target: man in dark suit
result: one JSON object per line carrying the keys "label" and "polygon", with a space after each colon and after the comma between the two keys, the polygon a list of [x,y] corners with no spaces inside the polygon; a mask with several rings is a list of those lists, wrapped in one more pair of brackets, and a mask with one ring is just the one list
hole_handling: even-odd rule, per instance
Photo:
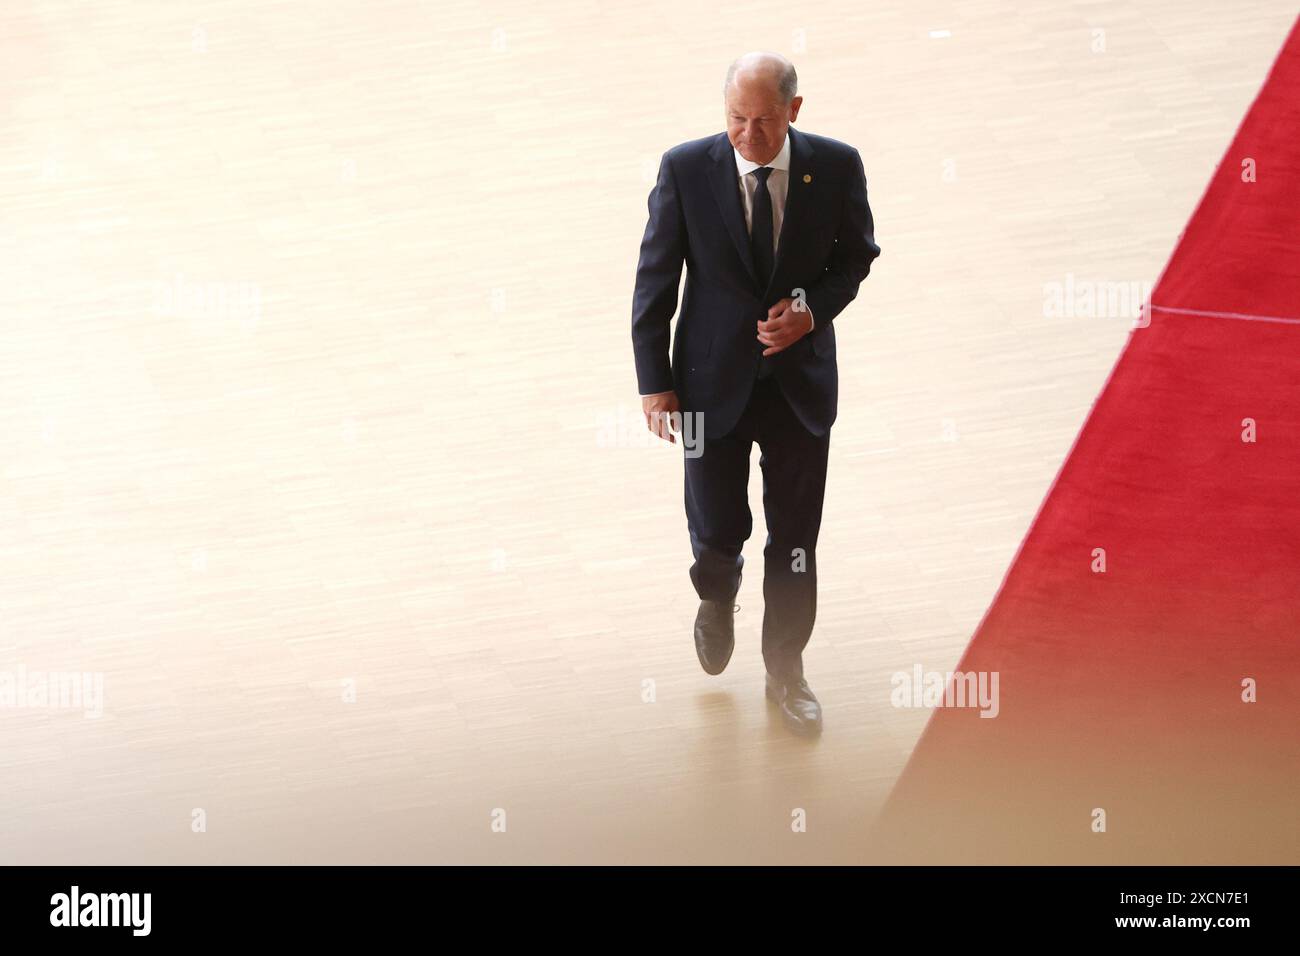
{"label": "man in dark suit", "polygon": [[[637,268],[632,314],[634,359],[647,427],[665,440],[676,441],[670,424],[681,415],[700,422],[701,453],[685,455],[685,503],[694,561],[689,574],[701,602],[693,630],[698,658],[708,674],[722,673],[734,650],[734,603],[742,577],[742,546],[753,530],[747,492],[751,443],[759,443],[766,525],[762,651],[767,672],[766,693],[794,732],[815,735],[822,727],[821,708],[803,675],[802,652],[810,637],[816,612],[816,548],[824,495],[829,434],[838,409],[834,320],[856,295],[879,251],[859,151],[834,139],[796,131],[792,126],[801,106],[794,67],[779,54],[751,53],[732,63],[723,86],[727,132],[684,143],[665,152],[648,202],[649,214]],[[669,361],[670,326],[684,262],[688,274]]]}

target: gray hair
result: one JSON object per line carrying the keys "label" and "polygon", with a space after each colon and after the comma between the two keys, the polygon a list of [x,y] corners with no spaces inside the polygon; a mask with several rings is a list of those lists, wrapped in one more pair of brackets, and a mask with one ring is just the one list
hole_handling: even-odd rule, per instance
{"label": "gray hair", "polygon": [[743,71],[765,71],[770,73],[776,81],[777,91],[784,104],[788,105],[797,94],[797,75],[793,64],[787,59],[779,54],[766,52],[752,52],[739,57],[728,68],[723,88],[724,97],[734,81],[736,73]]}

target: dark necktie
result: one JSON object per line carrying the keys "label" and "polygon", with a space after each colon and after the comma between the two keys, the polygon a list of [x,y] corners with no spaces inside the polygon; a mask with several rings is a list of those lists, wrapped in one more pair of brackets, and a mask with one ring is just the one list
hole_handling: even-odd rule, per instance
{"label": "dark necktie", "polygon": [[773,213],[770,193],[767,187],[767,180],[773,169],[769,167],[760,167],[753,171],[757,179],[757,185],[754,195],[752,207],[751,248],[755,267],[760,285],[765,291],[771,276],[775,260],[774,243]]}
{"label": "dark necktie", "polygon": [[[760,167],[753,171],[758,180],[752,205],[751,250],[756,272],[764,291],[769,283],[774,265],[773,213],[770,194],[767,188],[767,180],[772,171],[772,167]],[[759,361],[758,379],[767,379],[772,375],[771,358],[762,356]],[[761,343],[757,343],[760,354],[764,348]]]}

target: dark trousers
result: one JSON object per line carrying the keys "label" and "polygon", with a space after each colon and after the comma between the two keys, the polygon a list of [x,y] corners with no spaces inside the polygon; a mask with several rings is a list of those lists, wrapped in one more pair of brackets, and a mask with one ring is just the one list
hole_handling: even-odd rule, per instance
{"label": "dark trousers", "polygon": [[816,546],[822,513],[830,433],[817,438],[806,430],[786,401],[774,376],[757,380],[749,403],[733,431],[719,439],[704,440],[700,456],[685,458],[685,503],[694,561],[689,574],[700,599],[731,601],[738,591],[743,563],[742,546],[753,530],[747,492],[752,442],[758,442],[763,480],[763,509],[768,532],[764,557],[762,652],[767,671],[780,676],[802,676],[802,652],[811,635],[816,613]]}

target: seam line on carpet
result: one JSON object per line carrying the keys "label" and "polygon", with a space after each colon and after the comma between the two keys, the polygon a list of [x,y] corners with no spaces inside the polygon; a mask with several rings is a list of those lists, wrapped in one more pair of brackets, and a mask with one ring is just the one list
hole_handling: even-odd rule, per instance
{"label": "seam line on carpet", "polygon": [[1152,305],[1151,310],[1156,311],[1239,320],[1268,322],[1300,325],[1300,318],[1288,317],[1267,316],[1244,313],[1212,311],[1169,307]]}

